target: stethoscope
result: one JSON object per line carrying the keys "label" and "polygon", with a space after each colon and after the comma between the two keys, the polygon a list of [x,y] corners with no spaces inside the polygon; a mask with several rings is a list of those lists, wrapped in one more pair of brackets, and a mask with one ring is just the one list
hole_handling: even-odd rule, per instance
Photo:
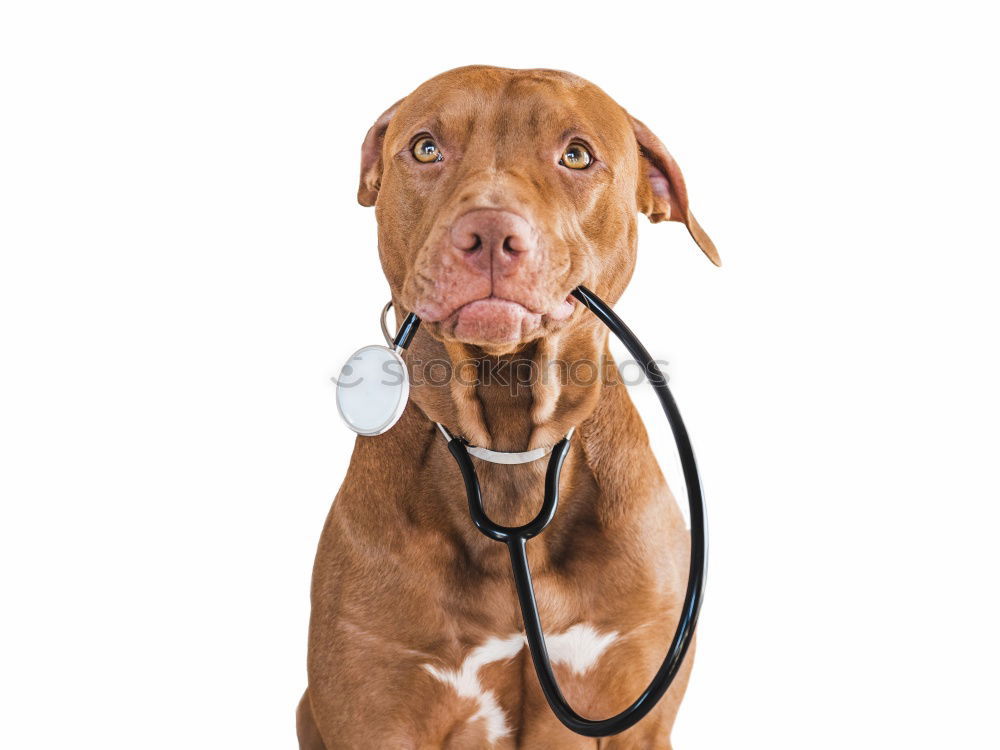
{"label": "stethoscope", "polygon": [[[517,453],[506,453],[469,445],[463,438],[451,435],[441,424],[437,424],[464,479],[471,519],[482,534],[507,546],[524,625],[527,643],[541,688],[555,716],[572,731],[592,738],[622,733],[646,716],[666,693],[681,666],[693,638],[704,590],[707,555],[705,519],[706,511],[696,463],[689,437],[664,375],[642,344],[613,310],[591,291],[580,285],[571,294],[602,321],[616,336],[642,368],[656,393],[670,425],[679,454],[688,497],[691,543],[688,581],[679,621],[667,654],[649,685],[629,707],[605,720],[589,720],[576,713],[562,695],[549,660],[526,553],[526,542],[543,531],[556,515],[561,469],[569,450],[573,429],[552,447]],[[342,370],[337,385],[337,407],[348,426],[360,435],[378,435],[390,429],[400,417],[409,397],[409,382],[402,352],[408,347],[421,322],[414,313],[408,314],[390,343],[384,319],[391,303],[383,310],[383,330],[390,346],[367,346],[355,353]],[[540,458],[550,451],[542,508],[532,521],[517,527],[501,526],[490,519],[484,509],[478,477],[470,455],[498,463],[522,463]]]}

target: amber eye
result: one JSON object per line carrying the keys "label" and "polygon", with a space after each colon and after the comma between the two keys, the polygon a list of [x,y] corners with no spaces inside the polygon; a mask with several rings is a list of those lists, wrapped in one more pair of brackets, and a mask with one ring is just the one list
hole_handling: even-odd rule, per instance
{"label": "amber eye", "polygon": [[593,157],[587,148],[580,143],[574,142],[569,145],[563,153],[559,163],[563,166],[573,169],[585,169],[592,163]]}
{"label": "amber eye", "polygon": [[422,163],[431,163],[441,161],[443,157],[434,140],[427,135],[418,139],[414,144],[412,150],[413,155],[416,160]]}

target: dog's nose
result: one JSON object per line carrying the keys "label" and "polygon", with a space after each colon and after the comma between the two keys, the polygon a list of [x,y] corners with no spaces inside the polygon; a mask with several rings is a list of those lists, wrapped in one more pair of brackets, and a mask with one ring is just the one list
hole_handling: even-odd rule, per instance
{"label": "dog's nose", "polygon": [[451,241],[455,251],[484,273],[503,273],[514,268],[525,258],[537,251],[537,234],[531,225],[522,217],[512,212],[494,209],[476,209],[461,216],[451,227]]}

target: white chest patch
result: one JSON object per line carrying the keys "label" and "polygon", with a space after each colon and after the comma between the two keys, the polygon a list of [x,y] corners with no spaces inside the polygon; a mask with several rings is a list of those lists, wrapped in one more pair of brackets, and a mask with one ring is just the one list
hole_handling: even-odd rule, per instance
{"label": "white chest patch", "polygon": [[603,635],[585,622],[573,626],[563,633],[546,637],[546,643],[550,659],[553,663],[567,665],[577,676],[582,675],[595,665],[603,654],[618,638],[618,632],[612,631]]}
{"label": "white chest patch", "polygon": [[[493,691],[485,689],[480,681],[478,671],[487,664],[514,658],[526,645],[525,637],[519,633],[505,638],[493,637],[471,651],[457,670],[442,668],[429,664],[423,664],[424,668],[437,679],[453,688],[458,695],[476,700],[478,708],[469,721],[474,722],[482,719],[485,723],[488,741],[492,743],[508,735],[510,731],[505,714]],[[553,663],[567,665],[575,675],[582,675],[595,665],[602,655],[619,638],[618,633],[613,631],[602,635],[587,623],[579,623],[562,633],[546,636],[546,644],[550,659]]]}

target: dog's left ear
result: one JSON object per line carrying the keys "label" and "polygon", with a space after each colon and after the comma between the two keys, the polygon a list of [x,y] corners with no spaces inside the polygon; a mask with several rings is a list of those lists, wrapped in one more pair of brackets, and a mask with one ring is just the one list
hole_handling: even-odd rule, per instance
{"label": "dog's left ear", "polygon": [[638,209],[654,223],[667,220],[684,222],[692,237],[708,258],[717,266],[721,265],[721,260],[714,244],[698,223],[690,210],[685,182],[679,167],[662,142],[640,121],[629,115],[639,148],[641,172],[637,191]]}
{"label": "dog's left ear", "polygon": [[390,122],[403,99],[394,104],[381,115],[371,127],[367,133],[362,146],[361,155],[361,168],[357,199],[362,206],[370,207],[375,204],[380,187],[383,169],[382,150],[384,138]]}

